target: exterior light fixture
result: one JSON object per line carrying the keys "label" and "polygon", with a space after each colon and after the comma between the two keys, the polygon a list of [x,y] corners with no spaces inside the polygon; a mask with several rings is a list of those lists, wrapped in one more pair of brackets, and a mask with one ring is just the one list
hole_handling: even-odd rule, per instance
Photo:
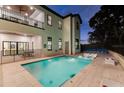
{"label": "exterior light fixture", "polygon": [[9,10],[12,8],[9,6],[5,7]]}
{"label": "exterior light fixture", "polygon": [[25,13],[25,16],[28,16],[28,13]]}
{"label": "exterior light fixture", "polygon": [[30,10],[33,10],[35,8],[31,7],[30,6]]}

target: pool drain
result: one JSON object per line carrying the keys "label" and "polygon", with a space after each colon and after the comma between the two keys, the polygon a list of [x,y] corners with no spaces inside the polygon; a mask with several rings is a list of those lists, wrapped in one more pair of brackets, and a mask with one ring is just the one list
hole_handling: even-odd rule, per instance
{"label": "pool drain", "polygon": [[73,74],[69,76],[71,77],[71,78],[75,76],[75,74]]}
{"label": "pool drain", "polygon": [[48,82],[51,84],[54,82],[51,80]]}

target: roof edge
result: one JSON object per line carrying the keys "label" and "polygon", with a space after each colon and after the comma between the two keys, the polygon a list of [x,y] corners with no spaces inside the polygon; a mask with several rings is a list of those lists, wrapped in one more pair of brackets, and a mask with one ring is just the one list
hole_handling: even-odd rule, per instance
{"label": "roof edge", "polygon": [[66,18],[70,16],[72,17],[77,16],[78,16],[79,19],[81,24],[82,24],[82,20],[79,14],[73,14],[71,13],[67,15],[62,18]]}
{"label": "roof edge", "polygon": [[80,20],[81,25],[82,24],[82,20],[79,14],[73,14],[71,13],[67,15],[63,16],[51,9],[45,5],[39,5],[42,7],[47,10],[60,17],[63,19],[70,16],[73,17],[74,16],[78,16]]}
{"label": "roof edge", "polygon": [[51,9],[45,5],[40,5],[40,6],[49,11],[62,18],[63,18],[63,16]]}

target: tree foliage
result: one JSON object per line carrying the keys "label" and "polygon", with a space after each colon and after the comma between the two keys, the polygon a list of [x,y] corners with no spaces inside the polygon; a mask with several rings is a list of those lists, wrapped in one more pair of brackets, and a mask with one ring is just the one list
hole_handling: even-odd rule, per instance
{"label": "tree foliage", "polygon": [[116,44],[124,44],[124,6],[107,6],[103,5],[105,6],[101,6],[100,10],[89,20],[89,26],[94,30],[91,32],[89,32],[89,42],[92,43],[98,43],[103,44],[107,46],[110,46]]}

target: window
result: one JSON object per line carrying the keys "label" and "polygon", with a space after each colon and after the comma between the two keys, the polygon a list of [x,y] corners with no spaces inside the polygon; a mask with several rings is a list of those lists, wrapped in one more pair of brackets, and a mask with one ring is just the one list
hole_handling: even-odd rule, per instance
{"label": "window", "polygon": [[5,56],[16,55],[20,55],[24,53],[24,52],[28,50],[29,46],[29,43],[27,42],[22,42],[8,41],[3,41],[3,55]]}
{"label": "window", "polygon": [[52,18],[49,14],[47,17],[47,24],[51,26],[52,24]]}
{"label": "window", "polygon": [[76,47],[74,48],[79,49],[79,39],[76,39],[75,44]]}
{"label": "window", "polygon": [[16,52],[17,49],[17,45],[16,42],[10,42],[10,54],[12,55],[16,55],[17,54],[17,50]]}
{"label": "window", "polygon": [[59,39],[58,46],[59,44],[59,50],[63,49],[62,48],[62,39]]}
{"label": "window", "polygon": [[59,26],[59,27],[57,28],[62,29],[62,22],[60,21],[58,22]]}
{"label": "window", "polygon": [[11,50],[10,46],[10,42],[4,42],[3,40],[3,55],[10,55],[11,54],[10,51],[11,51],[10,48]]}
{"label": "window", "polygon": [[23,53],[28,51],[29,49],[29,43],[27,42],[18,42],[17,46],[18,44],[18,54],[23,54]]}
{"label": "window", "polygon": [[48,51],[52,51],[52,37],[48,37]]}
{"label": "window", "polygon": [[76,27],[78,31],[80,27],[79,28],[79,23],[77,21]]}

